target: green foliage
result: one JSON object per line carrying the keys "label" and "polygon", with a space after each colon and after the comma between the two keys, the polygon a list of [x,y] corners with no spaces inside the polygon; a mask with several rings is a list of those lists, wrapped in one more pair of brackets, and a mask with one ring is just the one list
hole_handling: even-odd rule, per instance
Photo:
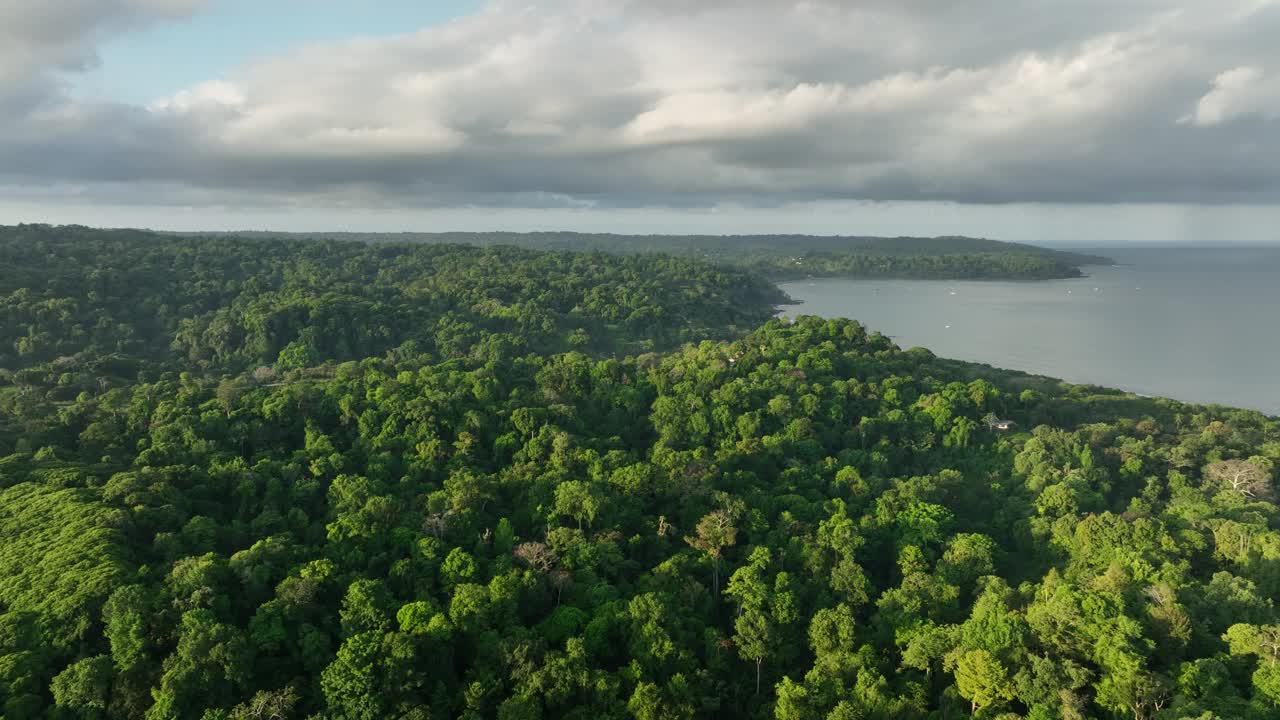
{"label": "green foliage", "polygon": [[957,657],[954,664],[954,672],[957,688],[961,695],[970,701],[974,712],[1003,701],[1011,700],[1015,697],[1012,682],[1007,669],[989,652],[980,649],[967,652]]}
{"label": "green foliage", "polygon": [[74,711],[81,717],[102,717],[108,708],[111,686],[114,670],[110,657],[101,655],[80,660],[72,664],[52,679],[50,688],[57,707]]}
{"label": "green foliage", "polygon": [[[540,253],[508,247],[480,248],[457,245],[366,244],[357,242],[260,241],[228,238],[185,239],[137,231],[96,231],[85,228],[29,225],[0,228],[0,339],[0,366],[18,387],[39,387],[63,401],[107,383],[122,385],[159,369],[262,369],[255,379],[265,382],[330,361],[357,360],[373,356],[490,357],[577,349],[604,355],[672,347],[680,342],[742,332],[769,318],[784,294],[758,276],[693,260],[651,255]],[[229,385],[218,399],[228,404],[235,387]]]}
{"label": "green foliage", "polygon": [[743,267],[780,279],[832,275],[846,276],[951,279],[1042,279],[1080,276],[1080,265],[1112,263],[1108,258],[1046,249],[1035,246],[968,237],[870,237],[779,235],[708,236],[591,234],[563,232],[519,233],[400,233],[392,235],[349,233],[327,233],[316,236],[245,232],[236,235],[255,238],[318,237],[326,239],[437,244],[495,245],[554,251],[628,253],[657,253],[698,258]]}
{"label": "green foliage", "polygon": [[128,566],[123,532],[124,515],[102,504],[91,491],[80,489],[55,489],[27,482],[0,492],[0,574],[0,608],[41,614],[50,644],[62,651],[96,633],[99,609],[107,596],[127,576]]}
{"label": "green foliage", "polygon": [[[0,393],[0,710],[6,718],[485,718],[941,718],[1270,718],[1280,706],[1280,517],[1272,500],[1280,423],[1256,413],[1193,406],[1022,376],[904,351],[852,321],[774,320],[743,336],[737,322],[766,312],[720,271],[692,261],[433,247],[212,241],[23,228],[32,248],[2,245],[21,285],[2,288],[16,310],[0,319],[20,356]],[[71,349],[86,363],[133,359],[112,371],[41,355]],[[255,371],[297,341],[307,359]],[[81,292],[115,300],[73,308],[55,300]],[[55,366],[81,388],[69,397],[48,381]],[[986,415],[1012,419],[1022,431],[991,432]],[[648,353],[708,330],[719,339]],[[134,317],[133,331],[88,332],[85,317],[116,329]],[[145,288],[133,286],[176,268],[191,271]],[[570,351],[566,339],[579,327],[589,352]],[[88,286],[75,285],[99,259],[103,272]],[[55,261],[47,288],[31,278]],[[130,258],[139,275],[104,256]]]}

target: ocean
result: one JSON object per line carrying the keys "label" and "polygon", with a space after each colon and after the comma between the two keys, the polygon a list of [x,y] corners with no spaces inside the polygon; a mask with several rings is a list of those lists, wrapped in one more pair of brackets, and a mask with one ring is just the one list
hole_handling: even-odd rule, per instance
{"label": "ocean", "polygon": [[1280,416],[1280,248],[1178,249],[1089,248],[1116,261],[1117,265],[1085,267],[1086,278],[1039,282],[818,279],[785,283],[780,287],[801,304],[783,307],[784,314],[852,318],[893,338],[902,347],[924,346],[940,356],[1085,383],[1198,403],[1237,406]]}

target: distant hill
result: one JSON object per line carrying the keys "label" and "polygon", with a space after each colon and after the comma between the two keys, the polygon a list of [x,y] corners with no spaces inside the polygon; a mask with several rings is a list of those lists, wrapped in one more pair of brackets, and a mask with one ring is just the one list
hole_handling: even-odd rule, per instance
{"label": "distant hill", "polygon": [[704,259],[761,272],[776,280],[821,276],[890,277],[941,279],[1048,279],[1080,276],[1082,266],[1113,263],[1109,258],[1037,247],[1033,245],[959,236],[927,237],[817,236],[805,235],[630,235],[606,233],[543,232],[345,233],[287,233],[247,231],[232,233],[183,233],[192,236],[216,234],[247,238],[277,238],[357,241],[379,243],[459,244],[577,252],[596,251],[625,254],[656,253]]}

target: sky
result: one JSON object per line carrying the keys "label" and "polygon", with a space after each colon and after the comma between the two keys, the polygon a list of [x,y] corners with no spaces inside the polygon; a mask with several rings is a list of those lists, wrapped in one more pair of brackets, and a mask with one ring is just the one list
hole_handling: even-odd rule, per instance
{"label": "sky", "polygon": [[1280,242],[1280,0],[757,0],[362,0],[0,0],[0,223],[39,222],[193,230],[267,229],[304,231],[569,230],[658,233],[964,234],[1052,244]]}

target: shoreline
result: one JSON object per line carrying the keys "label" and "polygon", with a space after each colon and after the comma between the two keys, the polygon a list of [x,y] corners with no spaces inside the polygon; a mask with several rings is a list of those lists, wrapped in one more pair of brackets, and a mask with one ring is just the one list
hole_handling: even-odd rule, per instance
{"label": "shoreline", "polygon": [[[1010,364],[1017,353],[1003,360],[993,357],[993,353],[983,353],[973,347],[958,349],[945,332],[963,332],[963,322],[957,324],[958,330],[952,330],[949,323],[944,331],[942,323],[951,321],[943,316],[946,310],[946,298],[933,296],[952,283],[987,284],[982,280],[943,280],[908,278],[876,278],[818,277],[808,279],[807,284],[840,285],[840,281],[852,285],[860,285],[859,280],[887,281],[890,285],[906,284],[936,285],[913,310],[918,315],[925,308],[933,307],[938,317],[938,327],[931,331],[917,327],[913,335],[923,340],[909,345],[923,347],[943,359],[989,369],[1077,387],[1097,388],[1100,393],[1112,392],[1149,400],[1164,400],[1190,406],[1236,409],[1247,412],[1257,412],[1269,418],[1280,418],[1280,398],[1259,400],[1259,393],[1240,393],[1241,384],[1206,385],[1201,393],[1194,392],[1197,383],[1190,383],[1191,395],[1198,395],[1200,399],[1179,393],[1179,389],[1186,389],[1186,383],[1180,388],[1175,381],[1179,376],[1177,371],[1166,373],[1168,382],[1163,383],[1136,383],[1135,367],[1143,362],[1144,354],[1140,347],[1129,354],[1129,364],[1109,365],[1105,363],[1095,365],[1085,361],[1077,367],[1055,366],[1053,359],[1059,355],[1053,348],[1053,340],[1047,340],[1047,345],[1032,336],[1025,340],[1039,351],[1032,351],[1032,364],[1046,364],[1055,368],[1045,371],[1038,371]],[[864,289],[847,298],[848,304],[841,308],[839,298],[834,298],[836,306],[830,307],[831,303],[823,304],[821,297],[801,299],[792,294],[803,280],[792,280],[774,283],[792,302],[773,305],[773,317],[777,319],[793,319],[798,316],[807,315],[833,319],[846,318],[862,323],[870,331],[878,331],[893,338],[883,318],[879,321],[867,317],[875,317],[875,313],[859,312],[855,304],[863,308],[883,305],[875,297],[884,297],[893,303],[894,291],[886,289],[885,296],[878,296],[880,288]],[[1102,370],[1119,370],[1118,375],[1129,379],[1105,380],[1100,374],[1088,372],[1091,367]],[[1008,293],[1011,297],[1005,299],[1005,304],[1010,307],[1018,305],[1021,292],[1011,288]],[[1080,320],[1082,311],[1090,318],[1094,310],[1078,310],[1068,317]],[[1190,365],[1182,375],[1196,378],[1200,374]],[[1015,320],[1010,327],[1014,328],[1026,326],[1028,317],[1024,312],[1020,324]],[[1077,286],[1075,298],[1097,298],[1093,293],[1081,293]],[[978,323],[989,325],[992,319],[979,315]],[[1011,285],[1030,286],[1029,282],[1003,281]],[[1085,281],[1095,276],[1086,275],[1081,277],[1064,279]],[[1028,290],[1034,297],[1044,298],[1046,294]],[[1109,312],[1101,305],[1091,306],[1101,312]],[[937,350],[940,344],[950,346],[951,350]],[[816,302],[827,310],[816,309],[812,306]],[[1056,335],[1051,330],[1044,330],[1048,336]],[[1123,264],[1117,263],[1109,267],[1122,268]],[[1052,323],[1056,318],[1046,318],[1045,322]],[[909,348],[894,340],[904,350]],[[900,327],[898,332],[911,332]],[[1106,288],[1113,291],[1124,288]]]}

